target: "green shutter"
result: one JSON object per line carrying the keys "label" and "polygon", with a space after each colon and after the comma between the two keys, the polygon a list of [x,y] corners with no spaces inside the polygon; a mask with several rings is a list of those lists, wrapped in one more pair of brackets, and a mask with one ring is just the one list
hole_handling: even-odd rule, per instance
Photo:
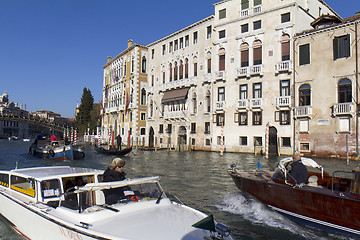
{"label": "green shutter", "polygon": [[345,57],[350,57],[350,34],[348,34],[346,39],[345,46]]}
{"label": "green shutter", "polygon": [[262,0],[254,0],[254,6],[261,5],[262,4]]}
{"label": "green shutter", "polygon": [[338,49],[338,37],[335,37],[333,40],[333,48],[334,60],[335,60],[337,59],[339,54]]}

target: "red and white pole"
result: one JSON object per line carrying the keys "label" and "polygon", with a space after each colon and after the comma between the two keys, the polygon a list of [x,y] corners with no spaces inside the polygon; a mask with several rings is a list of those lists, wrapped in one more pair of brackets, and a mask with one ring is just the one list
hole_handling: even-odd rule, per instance
{"label": "red and white pole", "polygon": [[224,148],[224,140],[223,142],[224,138],[223,140],[224,136],[224,124],[222,124],[221,129],[221,148],[220,155],[223,156]]}
{"label": "red and white pole", "polygon": [[267,123],[266,126],[266,133],[265,138],[266,136],[265,149],[266,159],[268,159],[269,155],[269,123]]}
{"label": "red and white pole", "polygon": [[74,133],[74,144],[76,147],[77,143],[77,131],[75,128]]}
{"label": "red and white pole", "polygon": [[74,130],[72,127],[71,129],[71,142],[73,142],[74,138],[73,140]]}

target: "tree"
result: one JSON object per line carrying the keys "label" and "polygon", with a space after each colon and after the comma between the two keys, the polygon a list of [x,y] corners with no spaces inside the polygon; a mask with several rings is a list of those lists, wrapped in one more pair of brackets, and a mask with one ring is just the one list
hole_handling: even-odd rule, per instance
{"label": "tree", "polygon": [[[76,124],[79,130],[79,134],[84,134],[84,133],[86,129],[94,126],[93,122],[92,124],[91,112],[93,109],[93,105],[94,99],[92,95],[90,90],[85,87],[84,87],[80,105],[79,107],[79,111],[76,116]],[[95,121],[95,128],[97,123]]]}

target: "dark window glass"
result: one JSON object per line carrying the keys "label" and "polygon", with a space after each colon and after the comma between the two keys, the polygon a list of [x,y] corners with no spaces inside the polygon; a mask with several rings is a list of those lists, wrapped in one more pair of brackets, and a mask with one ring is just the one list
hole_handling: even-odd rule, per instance
{"label": "dark window glass", "polygon": [[261,20],[257,21],[256,20],[253,24],[253,28],[254,30],[261,29]]}
{"label": "dark window glass", "polygon": [[290,123],[290,111],[288,110],[284,111],[280,111],[280,125],[289,125]]}
{"label": "dark window glass", "polygon": [[245,33],[249,31],[249,29],[248,24],[244,24],[242,25],[241,26],[241,33]]}
{"label": "dark window glass", "polygon": [[338,85],[339,97],[339,103],[353,102],[352,101],[352,84],[350,80],[348,79],[344,79],[340,80]]}
{"label": "dark window glass", "polygon": [[281,14],[281,23],[290,22],[290,13],[284,13],[286,14]]}
{"label": "dark window glass", "polygon": [[334,60],[338,59],[339,58],[345,58],[350,56],[350,36],[348,33],[348,35],[337,37],[334,38],[333,42]]}
{"label": "dark window glass", "polygon": [[310,85],[306,84],[304,84],[300,86],[299,91],[299,106],[310,106],[311,104],[311,90]]}
{"label": "dark window glass", "polygon": [[241,0],[241,8],[242,10],[250,8],[249,7],[249,0]]}
{"label": "dark window glass", "polygon": [[246,112],[240,112],[239,115],[239,125],[248,125],[248,113]]}
{"label": "dark window glass", "polygon": [[253,125],[262,125],[262,112],[260,111],[256,112],[253,112]]}
{"label": "dark window glass", "polygon": [[311,64],[310,63],[310,44],[305,44],[300,46],[299,45],[299,50],[300,54],[299,59],[299,65]]}
{"label": "dark window glass", "polygon": [[219,11],[219,19],[222,19],[226,18],[226,9],[223,9]]}
{"label": "dark window glass", "polygon": [[219,31],[219,39],[225,38],[225,30],[221,30],[223,31]]}

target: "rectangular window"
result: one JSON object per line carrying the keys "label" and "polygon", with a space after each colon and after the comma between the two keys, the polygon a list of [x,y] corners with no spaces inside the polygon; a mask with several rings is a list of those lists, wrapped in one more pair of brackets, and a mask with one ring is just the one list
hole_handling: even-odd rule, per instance
{"label": "rectangular window", "polygon": [[241,10],[248,9],[249,7],[249,0],[241,0]]}
{"label": "rectangular window", "polygon": [[225,114],[223,113],[220,113],[216,114],[216,124],[217,126],[221,126],[225,125]]}
{"label": "rectangular window", "polygon": [[162,47],[162,55],[165,55],[166,51],[166,47],[165,43]]}
{"label": "rectangular window", "polygon": [[219,19],[222,19],[226,18],[226,9],[223,9],[219,11]]}
{"label": "rectangular window", "polygon": [[262,137],[254,137],[254,145],[257,146],[262,146]]}
{"label": "rectangular window", "polygon": [[305,120],[300,120],[299,123],[299,132],[302,133],[307,133],[309,130],[309,120],[307,119],[303,119]]}
{"label": "rectangular window", "polygon": [[290,111],[288,110],[284,111],[280,111],[280,125],[290,125]]}
{"label": "rectangular window", "polygon": [[240,139],[240,145],[243,146],[247,146],[247,137],[245,136],[240,136],[239,141]]}
{"label": "rectangular window", "polygon": [[206,72],[211,73],[211,59],[210,57],[207,61],[207,65],[208,71]]}
{"label": "rectangular window", "polygon": [[207,39],[210,39],[212,35],[212,26],[208,26],[207,29]]}
{"label": "rectangular window", "polygon": [[350,120],[347,116],[347,118],[339,118],[339,132],[350,132]]}
{"label": "rectangular window", "polygon": [[246,24],[241,25],[241,33],[245,33],[249,31],[249,27],[248,23]]}
{"label": "rectangular window", "polygon": [[169,45],[169,52],[170,54],[173,50],[173,42],[170,42]]}
{"label": "rectangular window", "polygon": [[207,134],[210,134],[210,122],[205,122],[205,132],[203,133]]}
{"label": "rectangular window", "polygon": [[180,38],[179,43],[180,41],[180,48],[181,50],[184,46],[184,43],[183,38]]}
{"label": "rectangular window", "polygon": [[189,35],[186,35],[185,38],[185,47],[188,47],[189,45]]}
{"label": "rectangular window", "polygon": [[253,112],[253,125],[262,125],[262,111],[257,111],[259,112]]}
{"label": "rectangular window", "polygon": [[333,40],[333,46],[334,60],[338,59],[339,58],[345,58],[350,57],[350,34],[338,37],[335,37]]}
{"label": "rectangular window", "polygon": [[205,139],[205,144],[206,146],[210,146],[211,144],[211,139]]}
{"label": "rectangular window", "polygon": [[197,44],[198,40],[198,32],[197,31],[193,33],[193,44]]}
{"label": "rectangular window", "polygon": [[140,120],[145,121],[146,119],[146,113],[141,113],[141,115]]}
{"label": "rectangular window", "polygon": [[254,83],[253,86],[253,98],[256,99],[262,98],[262,83]]}
{"label": "rectangular window", "polygon": [[291,147],[291,142],[290,137],[283,137],[281,138],[282,142],[282,147]]}
{"label": "rectangular window", "polygon": [[178,40],[175,40],[174,43],[174,51],[177,51],[179,46],[178,44]]}
{"label": "rectangular window", "polygon": [[262,0],[254,0],[254,6],[257,6],[262,4]]}
{"label": "rectangular window", "polygon": [[310,151],[310,144],[307,142],[301,142],[300,145],[300,151],[306,151],[306,152]]}
{"label": "rectangular window", "polygon": [[191,123],[191,129],[190,133],[194,134],[195,132],[196,134],[196,123]]}
{"label": "rectangular window", "polygon": [[253,29],[256,30],[261,29],[261,20],[260,20],[253,22]]}
{"label": "rectangular window", "polygon": [[159,133],[163,133],[164,132],[163,125],[164,124],[160,124],[159,127]]}
{"label": "rectangular window", "polygon": [[280,83],[280,96],[290,96],[290,80],[281,80]]}
{"label": "rectangular window", "polygon": [[261,65],[262,63],[262,46],[257,46],[259,47],[253,48],[253,65]]}
{"label": "rectangular window", "polygon": [[219,87],[218,90],[218,101],[225,101],[225,87]]}
{"label": "rectangular window", "polygon": [[61,192],[60,184],[58,179],[54,179],[50,180],[45,180],[41,182],[41,189],[42,197],[44,198],[59,197]]}
{"label": "rectangular window", "polygon": [[217,145],[224,145],[225,143],[225,136],[221,137],[222,136],[217,136]]}
{"label": "rectangular window", "polygon": [[35,180],[29,178],[25,178],[17,176],[12,175],[11,178],[11,184],[10,188],[16,191],[32,197],[35,197]]}
{"label": "rectangular window", "polygon": [[9,187],[9,175],[7,174],[0,174],[0,185],[7,187]]}
{"label": "rectangular window", "polygon": [[194,76],[197,76],[197,63],[194,63]]}
{"label": "rectangular window", "polygon": [[284,13],[286,14],[281,14],[281,23],[290,22],[290,13]]}
{"label": "rectangular window", "polygon": [[300,67],[302,65],[310,64],[310,44],[303,44],[305,45],[300,45],[299,48],[299,63]]}
{"label": "rectangular window", "polygon": [[146,128],[141,128],[140,131],[140,135],[146,135]]}
{"label": "rectangular window", "polygon": [[168,124],[167,127],[167,133],[171,133],[172,131],[172,124]]}
{"label": "rectangular window", "polygon": [[244,100],[248,98],[247,89],[247,84],[242,84],[244,85],[240,85],[239,99]]}
{"label": "rectangular window", "polygon": [[225,69],[225,55],[223,54],[224,55],[220,55],[219,58],[219,71],[224,71]]}
{"label": "rectangular window", "polygon": [[221,30],[220,32],[219,30],[219,39],[225,38],[225,30]]}
{"label": "rectangular window", "polygon": [[246,112],[240,112],[238,113],[239,117],[239,125],[244,125],[242,126],[247,125],[248,125],[248,113]]}

